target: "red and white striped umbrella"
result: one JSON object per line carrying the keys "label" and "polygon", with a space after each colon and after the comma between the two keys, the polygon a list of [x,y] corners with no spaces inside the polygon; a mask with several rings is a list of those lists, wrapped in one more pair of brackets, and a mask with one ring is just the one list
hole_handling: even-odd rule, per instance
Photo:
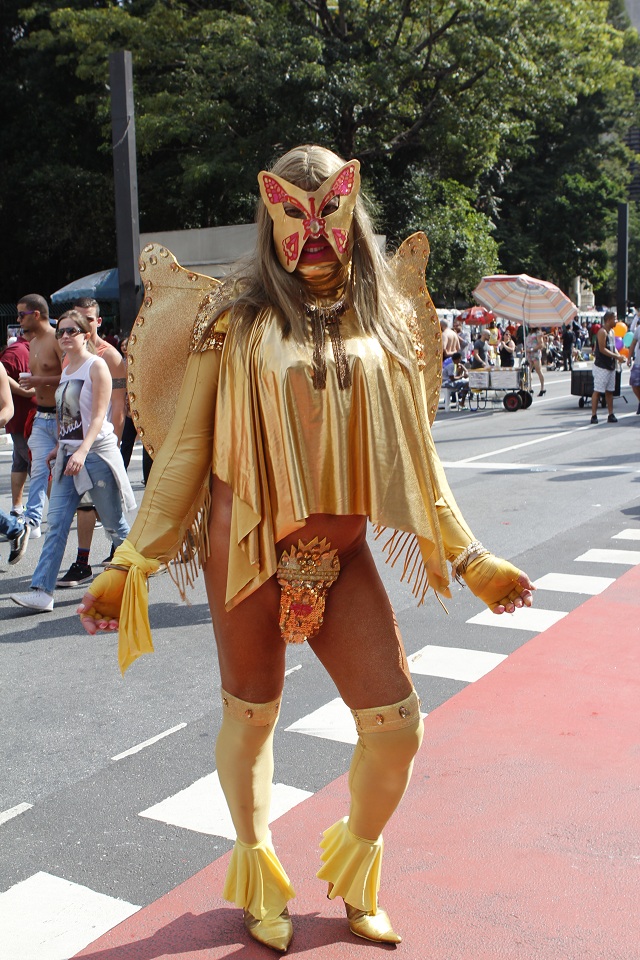
{"label": "red and white striped umbrella", "polygon": [[515,322],[521,322],[528,326],[556,326],[570,321],[576,316],[578,309],[568,297],[555,285],[549,282],[521,274],[484,276],[473,292],[475,299],[486,308],[505,318]]}

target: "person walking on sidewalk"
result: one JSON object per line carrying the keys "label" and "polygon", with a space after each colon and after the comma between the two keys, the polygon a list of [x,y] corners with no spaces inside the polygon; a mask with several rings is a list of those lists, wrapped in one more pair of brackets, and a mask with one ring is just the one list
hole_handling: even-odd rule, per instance
{"label": "person walking on sidewalk", "polygon": [[49,320],[49,311],[47,301],[39,294],[31,294],[21,298],[17,305],[18,318],[22,328],[30,334],[30,373],[20,373],[20,384],[26,388],[35,387],[36,411],[28,443],[31,454],[31,472],[28,497],[22,520],[31,525],[30,537],[36,538],[41,536],[41,524],[50,478],[47,456],[57,440],[55,392],[60,380],[62,353]]}
{"label": "person walking on sidewalk", "polygon": [[540,388],[538,396],[543,396],[546,392],[544,377],[542,366],[542,350],[544,343],[544,335],[542,331],[538,330],[531,330],[528,334],[525,341],[525,359],[536,372],[540,381]]}
{"label": "person walking on sidewalk", "polygon": [[111,377],[105,362],[88,349],[91,333],[89,322],[78,311],[70,310],[59,317],[55,337],[62,342],[68,360],[55,395],[59,430],[59,441],[46,455],[47,464],[54,464],[47,534],[42,552],[31,580],[31,589],[26,593],[10,595],[18,605],[39,611],[52,611],[54,606],[53,595],[74,514],[84,492],[90,489],[106,530],[117,544],[122,543],[130,528],[124,514],[135,507],[135,501],[119,451],[112,424],[106,416],[111,394]]}
{"label": "person walking on sidewalk", "polygon": [[636,414],[640,415],[640,350],[638,350],[638,341],[640,334],[640,328],[637,324],[633,332],[633,338],[629,348],[629,354],[627,359],[627,363],[631,368],[629,379],[629,383],[638,402]]}
{"label": "person walking on sidewalk", "polygon": [[35,388],[26,388],[20,385],[20,373],[29,373],[29,343],[22,333],[15,341],[7,346],[0,357],[0,362],[8,374],[14,408],[14,415],[6,426],[6,431],[11,437],[13,446],[11,472],[12,515],[19,516],[23,513],[23,494],[30,468],[30,459],[26,429],[35,412]]}
{"label": "person walking on sidewalk", "polygon": [[[18,562],[23,556],[27,546],[30,529],[28,525],[19,522],[17,518],[0,509],[0,533],[7,537],[11,544],[8,562],[12,565]],[[4,428],[14,415],[14,407],[8,375],[3,365],[0,365],[0,428]]]}
{"label": "person walking on sidewalk", "polygon": [[[99,302],[93,298],[83,297],[73,302],[73,308],[86,318],[91,330],[90,342],[96,355],[105,361],[111,375],[111,396],[107,414],[114,427],[114,433],[119,444],[121,440],[125,421],[126,373],[124,359],[120,352],[97,333],[102,327]],[[90,495],[86,493],[77,510],[77,530],[78,548],[76,559],[67,571],[57,581],[56,587],[69,588],[76,587],[91,580],[93,575],[89,559],[94,530],[97,521],[96,510]],[[111,557],[115,548],[112,544],[107,562]]]}
{"label": "person walking on sidewalk", "polygon": [[616,349],[613,329],[617,321],[616,315],[612,310],[604,314],[603,324],[597,332],[595,340],[595,355],[593,371],[594,387],[592,397],[592,409],[591,424],[598,424],[597,410],[601,394],[605,395],[608,414],[608,423],[616,423],[617,419],[613,412],[613,397],[615,390],[617,362],[624,363],[625,359]]}
{"label": "person walking on sidewalk", "polygon": [[[438,407],[440,351],[432,336],[438,329],[436,313],[418,315],[400,293],[400,281],[379,252],[359,188],[359,165],[316,145],[305,145],[287,152],[269,172],[261,171],[256,256],[202,301],[194,322],[190,352],[171,428],[155,459],[141,508],[126,542],[116,550],[111,568],[94,580],[78,610],[87,633],[119,629],[119,661],[123,672],[139,654],[153,650],[148,625],[147,575],[189,550],[193,569],[203,566],[219,657],[223,719],[216,746],[217,769],[237,834],[223,896],[241,908],[248,933],[259,942],[284,953],[294,933],[287,903],[296,894],[275,851],[268,826],[273,773],[273,739],[284,685],[286,642],[309,642],[353,714],[358,736],[349,778],[350,812],[324,831],[319,877],[328,883],[328,897],[343,898],[349,930],[365,939],[392,944],[402,940],[378,902],[383,850],[382,831],[405,793],[424,728],[398,625],[366,540],[367,518],[389,530],[387,553],[405,572],[419,601],[430,587],[449,597],[448,565],[497,614],[530,604],[533,588],[526,574],[483,548],[465,524],[447,484],[430,435],[429,412]],[[138,357],[134,385],[152,401],[155,366]],[[414,272],[424,302],[424,263]],[[407,274],[411,267],[411,241],[407,241]],[[161,293],[154,280],[154,308]]]}

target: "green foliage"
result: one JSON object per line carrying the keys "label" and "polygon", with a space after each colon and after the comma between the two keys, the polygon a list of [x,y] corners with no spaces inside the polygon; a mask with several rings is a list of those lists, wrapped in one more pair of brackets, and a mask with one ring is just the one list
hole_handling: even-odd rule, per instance
{"label": "green foliage", "polygon": [[131,49],[134,65],[141,229],[151,231],[242,222],[252,219],[257,196],[256,173],[285,149],[304,141],[319,142],[361,160],[366,183],[377,208],[379,227],[395,243],[414,229],[425,229],[431,241],[430,285],[437,299],[467,298],[481,275],[501,269],[537,273],[568,286],[577,272],[602,285],[610,276],[616,202],[625,195],[629,177],[625,133],[636,120],[640,79],[638,35],[629,28],[622,0],[254,0],[47,0],[23,9],[19,0],[5,0],[0,25],[3,65],[0,80],[0,117],[8,146],[1,159],[0,210],[16,232],[3,240],[6,299],[19,295],[24,285],[48,291],[75,277],[115,262],[108,60],[111,50]]}

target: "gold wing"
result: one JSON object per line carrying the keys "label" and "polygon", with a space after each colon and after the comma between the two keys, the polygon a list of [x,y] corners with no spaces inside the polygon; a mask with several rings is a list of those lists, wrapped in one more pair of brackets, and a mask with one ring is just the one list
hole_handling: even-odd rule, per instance
{"label": "gold wing", "polygon": [[442,378],[442,350],[441,333],[438,316],[427,287],[425,274],[430,252],[429,242],[425,234],[420,231],[406,238],[396,252],[391,262],[398,288],[414,309],[415,313],[408,321],[416,349],[419,365],[423,370],[426,388],[428,414],[431,425],[434,421],[438,408]]}
{"label": "gold wing", "polygon": [[139,259],[139,268],[144,288],[144,299],[130,335],[127,352],[127,384],[131,414],[141,440],[152,457],[160,449],[170,426],[192,343],[192,338],[203,302],[209,303],[212,293],[220,284],[219,280],[184,269],[168,249],[158,244],[149,243],[144,248]]}

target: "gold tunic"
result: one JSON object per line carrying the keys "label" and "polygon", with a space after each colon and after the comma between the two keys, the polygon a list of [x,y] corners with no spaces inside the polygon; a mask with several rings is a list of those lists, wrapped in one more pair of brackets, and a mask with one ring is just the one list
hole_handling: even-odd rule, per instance
{"label": "gold tunic", "polygon": [[230,486],[233,495],[226,605],[229,610],[277,572],[276,542],[302,527],[310,514],[365,515],[378,527],[390,530],[387,548],[390,560],[402,562],[402,576],[410,581],[420,602],[429,586],[448,596],[447,546],[442,539],[438,510],[454,516],[457,536],[464,543],[474,539],[460,515],[445,478],[431,437],[423,373],[414,354],[407,369],[387,353],[376,338],[362,333],[349,310],[342,316],[341,331],[351,370],[352,386],[340,391],[330,342],[326,343],[327,389],[318,390],[312,384],[311,363],[313,344],[303,345],[282,337],[279,319],[267,310],[256,321],[241,349],[221,337],[229,316],[221,316],[206,347],[190,355],[173,423],[154,464],[143,503],[128,539],[139,553],[168,563],[180,553],[190,530],[206,554],[206,520],[211,471]]}

